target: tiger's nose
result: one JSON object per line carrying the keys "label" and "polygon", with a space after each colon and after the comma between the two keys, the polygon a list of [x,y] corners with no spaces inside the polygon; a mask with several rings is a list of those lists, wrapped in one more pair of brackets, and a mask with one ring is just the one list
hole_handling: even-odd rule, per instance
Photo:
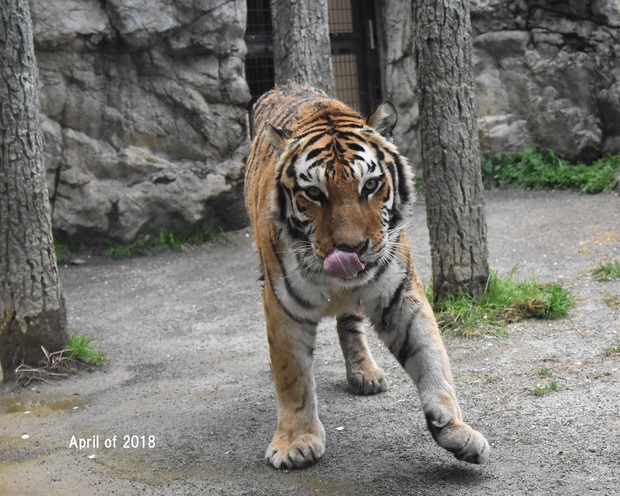
{"label": "tiger's nose", "polygon": [[358,255],[364,252],[368,248],[369,242],[369,238],[367,238],[362,242],[358,243],[357,245],[343,244],[337,244],[333,246],[342,251],[350,252],[354,252],[358,254]]}

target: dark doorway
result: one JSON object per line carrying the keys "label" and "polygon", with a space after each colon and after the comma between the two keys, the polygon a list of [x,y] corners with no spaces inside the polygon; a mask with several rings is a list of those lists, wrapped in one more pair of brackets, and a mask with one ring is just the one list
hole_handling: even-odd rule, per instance
{"label": "dark doorway", "polygon": [[[332,54],[332,59],[336,96],[366,116],[381,99],[381,83],[376,26],[376,2],[372,0],[329,0],[329,20]],[[273,87],[274,79],[273,42],[270,0],[247,0],[247,26],[245,39],[248,50],[246,58],[246,79],[250,88],[253,104],[259,96]]]}
{"label": "dark doorway", "polygon": [[247,49],[247,53],[245,62],[246,76],[252,98],[251,105],[264,93],[273,88],[275,76],[273,53],[273,31],[270,4],[270,0],[247,0],[247,24],[245,38]]}

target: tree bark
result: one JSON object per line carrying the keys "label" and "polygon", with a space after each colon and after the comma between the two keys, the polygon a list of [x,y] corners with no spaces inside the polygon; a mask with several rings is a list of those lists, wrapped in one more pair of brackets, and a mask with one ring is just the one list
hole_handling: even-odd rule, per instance
{"label": "tree bark", "polygon": [[36,365],[44,356],[42,346],[49,352],[58,351],[66,346],[66,314],[63,294],[59,279],[52,235],[49,199],[43,164],[43,142],[39,119],[38,77],[33,45],[31,20],[27,0],[0,0],[0,183],[0,382],[13,378],[15,367],[22,363]]}
{"label": "tree bark", "polygon": [[421,149],[426,195],[427,219],[431,242],[434,294],[435,302],[451,294],[462,293],[477,296],[485,290],[488,277],[486,223],[484,209],[484,192],[482,186],[472,60],[471,26],[468,0],[418,0],[416,11],[416,47],[418,62],[418,83],[420,94],[420,113]]}
{"label": "tree bark", "polygon": [[276,84],[285,84],[289,81],[306,84],[324,91],[330,96],[334,96],[334,83],[331,59],[331,50],[329,34],[328,13],[328,0],[305,1],[299,0],[271,0],[274,43],[275,80]]}

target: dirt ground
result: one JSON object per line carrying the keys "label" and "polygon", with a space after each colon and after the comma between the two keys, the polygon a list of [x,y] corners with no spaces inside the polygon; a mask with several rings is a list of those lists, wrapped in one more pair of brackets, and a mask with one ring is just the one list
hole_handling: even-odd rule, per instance
{"label": "dirt ground", "polygon": [[[215,242],[186,251],[124,261],[90,258],[85,265],[61,268],[71,328],[99,337],[110,362],[103,370],[85,371],[59,382],[0,387],[0,495],[34,496],[64,494],[103,495],[450,495],[585,494],[608,495],[620,493],[620,357],[606,354],[605,349],[620,340],[620,310],[605,302],[620,297],[620,281],[598,283],[589,272],[602,261],[620,258],[620,197],[612,195],[585,196],[566,192],[490,192],[487,197],[490,262],[503,276],[520,263],[519,278],[536,275],[541,282],[559,281],[572,290],[577,302],[568,319],[549,322],[531,321],[510,325],[508,338],[445,338],[465,419],[487,437],[492,446],[491,460],[485,467],[465,464],[435,445],[426,428],[415,388],[396,362],[370,331],[371,347],[378,362],[389,375],[390,391],[376,396],[358,397],[347,391],[344,366],[333,321],[322,322],[315,356],[320,415],[327,431],[327,452],[316,465],[303,470],[277,471],[265,463],[263,455],[275,427],[276,409],[269,368],[256,260],[247,231],[229,233],[227,242]],[[418,205],[412,231],[418,270],[427,280],[430,262],[423,205]],[[538,397],[531,390],[554,380],[561,388]],[[542,368],[549,369],[551,377],[539,377]]]}

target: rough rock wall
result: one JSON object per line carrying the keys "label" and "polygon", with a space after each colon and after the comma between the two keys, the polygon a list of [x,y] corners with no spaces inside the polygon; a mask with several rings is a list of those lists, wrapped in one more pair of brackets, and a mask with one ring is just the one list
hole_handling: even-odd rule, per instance
{"label": "rough rock wall", "polygon": [[481,140],[484,150],[512,150],[526,147],[529,133],[536,144],[550,148],[572,159],[590,161],[606,153],[620,153],[620,0],[518,0],[510,3],[499,0],[473,0],[472,15],[475,37],[477,85]]}
{"label": "rough rock wall", "polygon": [[248,137],[246,106],[250,96],[244,76],[246,1],[240,0],[30,0],[39,73],[48,176],[55,232],[75,243],[93,243],[108,239],[128,241],[143,233],[155,233],[167,226],[186,233],[208,223],[230,228],[241,227],[246,222],[240,188]]}
{"label": "rough rock wall", "polygon": [[[248,141],[246,106],[250,98],[244,75],[246,0],[30,0],[39,70],[49,185],[56,233],[76,243],[92,243],[110,239],[129,241],[144,233],[155,233],[165,226],[187,232],[206,223],[234,229],[246,223],[240,190]],[[471,0],[481,145],[484,151],[514,151],[534,143],[549,147],[570,158],[590,160],[605,153],[620,153],[620,0]],[[418,118],[414,45],[413,0],[383,0],[380,4],[384,43],[385,96],[395,103],[400,115],[396,134],[399,147],[416,165],[419,161]]]}
{"label": "rough rock wall", "polygon": [[[471,0],[471,8],[474,43],[474,56],[481,150],[511,152],[523,149],[533,143],[550,148],[571,159],[589,161],[606,153],[620,154],[620,0]],[[386,42],[386,93],[396,104],[401,114],[399,146],[415,164],[419,162],[417,128],[417,112],[409,108],[415,86],[414,54],[413,39],[415,27],[410,24],[412,0],[385,0],[382,16]]]}

